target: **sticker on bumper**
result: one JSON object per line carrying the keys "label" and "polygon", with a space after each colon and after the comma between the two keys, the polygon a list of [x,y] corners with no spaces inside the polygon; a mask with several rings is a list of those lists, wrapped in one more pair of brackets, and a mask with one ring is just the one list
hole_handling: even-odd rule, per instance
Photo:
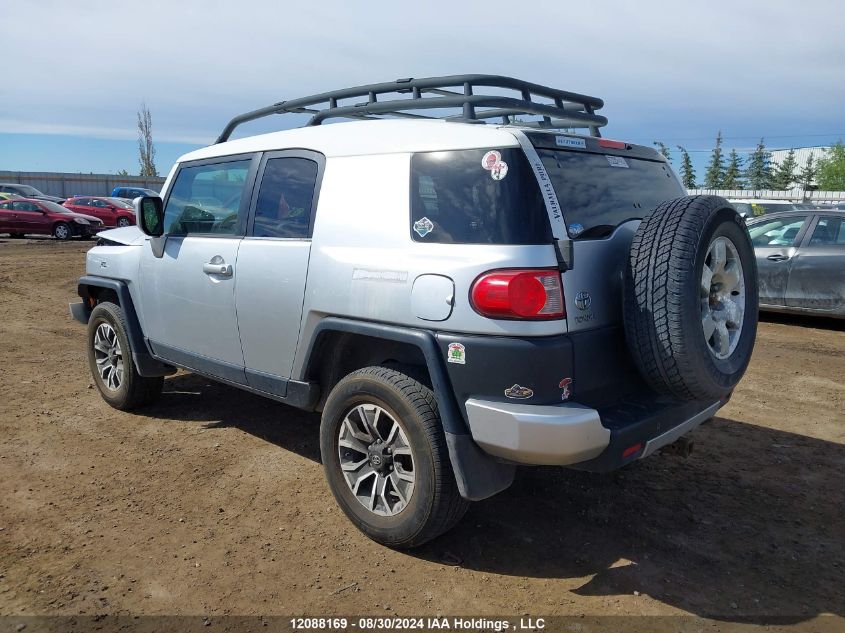
{"label": "sticker on bumper", "polygon": [[529,388],[521,386],[519,384],[515,384],[509,388],[504,391],[505,396],[512,399],[526,399],[532,397],[534,394],[533,390]]}

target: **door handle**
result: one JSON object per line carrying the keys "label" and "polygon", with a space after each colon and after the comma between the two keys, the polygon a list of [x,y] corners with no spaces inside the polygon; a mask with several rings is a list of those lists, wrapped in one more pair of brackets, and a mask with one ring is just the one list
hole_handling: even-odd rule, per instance
{"label": "door handle", "polygon": [[215,275],[229,277],[233,276],[233,270],[232,266],[224,263],[212,263],[211,262],[203,264],[203,273],[210,275]]}
{"label": "door handle", "polygon": [[779,262],[784,261],[789,259],[789,256],[788,256],[781,254],[772,254],[767,257],[768,261]]}

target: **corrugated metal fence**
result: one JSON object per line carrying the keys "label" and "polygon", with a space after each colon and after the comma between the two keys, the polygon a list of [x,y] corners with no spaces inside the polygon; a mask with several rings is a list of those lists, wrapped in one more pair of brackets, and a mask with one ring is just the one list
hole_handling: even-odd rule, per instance
{"label": "corrugated metal fence", "polygon": [[67,197],[78,195],[88,195],[109,196],[115,186],[135,186],[160,191],[166,179],[162,177],[119,176],[111,174],[92,174],[45,172],[26,172],[0,171],[0,183],[16,183],[30,185],[48,195]]}
{"label": "corrugated metal fence", "polygon": [[840,202],[845,201],[845,191],[806,191],[802,189],[783,190],[723,190],[701,189],[689,189],[688,194],[693,195],[703,194],[708,195],[715,195],[730,199],[765,199],[784,200],[800,202],[805,201],[814,203],[833,202]]}

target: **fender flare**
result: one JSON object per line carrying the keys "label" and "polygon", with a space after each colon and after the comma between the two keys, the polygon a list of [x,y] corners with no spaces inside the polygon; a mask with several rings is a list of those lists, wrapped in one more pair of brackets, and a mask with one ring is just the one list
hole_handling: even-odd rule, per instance
{"label": "fender flare", "polygon": [[308,370],[312,360],[312,353],[321,334],[328,332],[350,333],[404,343],[417,347],[423,355],[429,372],[445,435],[451,463],[460,494],[468,500],[480,500],[491,496],[509,487],[514,480],[515,466],[498,461],[480,448],[474,441],[460,411],[435,337],[432,331],[336,317],[327,317],[318,323],[307,346],[300,380],[307,380]]}
{"label": "fender flare", "polygon": [[146,377],[164,376],[174,374],[176,369],[157,360],[152,354],[147,344],[127,284],[121,280],[89,275],[80,278],[78,284],[78,294],[82,299],[82,310],[71,308],[75,318],[84,323],[88,322],[92,310],[91,303],[92,295],[90,291],[92,287],[108,289],[114,291],[117,296],[119,305],[124,314],[127,330],[127,336],[131,350],[133,362],[140,375]]}

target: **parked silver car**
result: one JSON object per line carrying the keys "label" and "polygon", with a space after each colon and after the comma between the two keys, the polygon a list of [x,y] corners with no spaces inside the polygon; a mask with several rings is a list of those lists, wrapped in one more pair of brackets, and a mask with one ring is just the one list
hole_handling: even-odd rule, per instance
{"label": "parked silver car", "polygon": [[771,214],[749,221],[747,225],[755,250],[759,275],[760,309],[783,312],[806,313],[843,318],[845,314],[845,212],[834,210],[826,211],[816,210]]}
{"label": "parked silver car", "polygon": [[[600,137],[599,99],[505,77],[464,75],[388,82],[284,101],[234,118],[215,144],[179,158],[159,196],[136,199],[137,227],[109,230],[89,253],[72,314],[88,327],[88,357],[94,383],[107,403],[124,411],[150,404],[162,390],[163,376],[182,368],[303,409],[321,411],[320,448],[328,484],[344,514],[371,538],[393,547],[416,547],[454,526],[472,500],[487,498],[512,484],[515,464],[558,465],[603,473],[651,455],[713,416],[726,403],[748,364],[756,338],[758,292],[753,248],[742,219],[724,198],[688,195],[664,158],[655,149]],[[229,135],[240,123],[285,112],[313,114],[304,128],[232,140]],[[518,115],[546,117],[535,125],[511,119]],[[456,110],[448,120],[430,118],[433,110]],[[342,117],[364,120],[322,126],[321,121]],[[589,135],[572,134],[571,127],[589,129]],[[510,89],[512,97],[484,93]]]}

